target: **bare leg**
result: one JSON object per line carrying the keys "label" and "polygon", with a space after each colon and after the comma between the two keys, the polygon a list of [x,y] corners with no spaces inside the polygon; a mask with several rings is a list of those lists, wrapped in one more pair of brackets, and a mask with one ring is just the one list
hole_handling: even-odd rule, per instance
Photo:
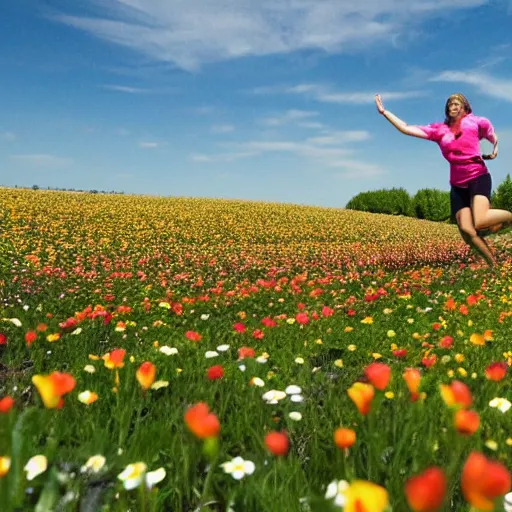
{"label": "bare leg", "polygon": [[476,230],[481,230],[492,227],[490,232],[496,232],[502,227],[506,227],[512,224],[512,213],[506,210],[498,209],[490,209],[490,203],[487,197],[482,195],[475,195],[472,200],[472,209],[474,221],[474,226]]}
{"label": "bare leg", "polygon": [[477,234],[473,220],[473,216],[470,207],[465,207],[458,211],[456,215],[456,218],[460,233],[465,242],[473,248],[485,261],[492,269],[496,263],[495,259],[490,249],[485,241],[480,237]]}

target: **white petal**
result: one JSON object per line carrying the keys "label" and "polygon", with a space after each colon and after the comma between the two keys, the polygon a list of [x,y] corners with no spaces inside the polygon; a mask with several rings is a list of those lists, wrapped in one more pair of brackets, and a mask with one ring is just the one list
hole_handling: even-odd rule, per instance
{"label": "white petal", "polygon": [[220,345],[215,349],[220,352],[224,352],[228,350],[229,350],[230,346],[226,344],[222,344],[224,345]]}
{"label": "white petal", "polygon": [[291,401],[297,403],[299,403],[303,401],[304,399],[302,395],[300,395],[296,394],[298,395],[292,395],[290,398]]}
{"label": "white petal", "polygon": [[294,421],[299,421],[302,419],[302,415],[301,413],[296,411],[293,411],[289,413],[289,418],[293,420]]}
{"label": "white petal", "polygon": [[244,470],[246,474],[250,475],[251,474],[255,471],[255,464],[251,461],[245,461],[243,465]]}
{"label": "white petal", "polygon": [[285,393],[289,395],[299,394],[303,391],[302,390],[299,386],[295,385],[290,385],[285,389]]}
{"label": "white petal", "polygon": [[146,486],[149,488],[153,487],[156,484],[160,482],[164,479],[166,475],[166,470],[162,467],[154,471],[146,473]]}
{"label": "white petal", "polygon": [[158,350],[162,353],[168,356],[178,354],[178,350],[176,348],[172,348],[167,346],[163,346]]}
{"label": "white petal", "polygon": [[325,494],[325,498],[328,499],[333,499],[337,494],[338,489],[337,485],[337,481],[332,481],[328,486]]}
{"label": "white petal", "polygon": [[124,488],[127,490],[131,490],[136,488],[141,484],[142,480],[142,475],[139,475],[139,476],[125,480],[123,483]]}
{"label": "white petal", "polygon": [[242,470],[235,470],[235,471],[231,473],[231,475],[234,479],[239,480],[241,480],[245,475],[244,471]]}
{"label": "white petal", "polygon": [[38,455],[31,458],[27,463],[24,468],[27,474],[26,476],[27,480],[32,480],[39,475],[45,472],[47,468],[47,458],[43,455]]}
{"label": "white petal", "polygon": [[218,352],[214,351],[207,351],[205,354],[205,358],[210,359],[208,358],[213,358],[219,356]]}

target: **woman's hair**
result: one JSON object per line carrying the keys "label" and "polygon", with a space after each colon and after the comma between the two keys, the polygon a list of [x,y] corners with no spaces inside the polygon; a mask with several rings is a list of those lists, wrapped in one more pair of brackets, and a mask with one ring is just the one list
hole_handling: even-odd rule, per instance
{"label": "woman's hair", "polygon": [[472,109],[470,103],[464,95],[460,93],[457,93],[450,95],[446,102],[445,107],[445,123],[449,125],[453,122],[449,115],[449,106],[452,100],[459,100],[462,104],[467,115],[468,114],[472,113]]}

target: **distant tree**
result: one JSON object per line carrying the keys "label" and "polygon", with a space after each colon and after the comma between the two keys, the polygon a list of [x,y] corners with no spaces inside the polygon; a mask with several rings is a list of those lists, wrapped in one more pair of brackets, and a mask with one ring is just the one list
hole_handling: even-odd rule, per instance
{"label": "distant tree", "polygon": [[39,190],[39,186],[35,184],[35,185],[32,186],[32,189],[35,190]]}

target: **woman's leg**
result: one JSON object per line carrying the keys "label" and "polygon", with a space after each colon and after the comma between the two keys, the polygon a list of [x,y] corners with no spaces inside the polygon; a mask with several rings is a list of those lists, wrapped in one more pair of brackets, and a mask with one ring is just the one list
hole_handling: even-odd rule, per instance
{"label": "woman's leg", "polygon": [[506,210],[498,209],[492,209],[488,198],[484,195],[475,195],[472,199],[472,206],[475,228],[478,230],[489,228],[491,232],[495,232],[504,227],[509,227],[512,223],[512,213]]}
{"label": "woman's leg", "polygon": [[473,216],[470,207],[464,207],[457,211],[456,216],[457,224],[461,235],[465,242],[471,247],[485,260],[489,267],[493,268],[496,262],[492,253],[486,242],[480,237],[477,234],[473,220]]}

